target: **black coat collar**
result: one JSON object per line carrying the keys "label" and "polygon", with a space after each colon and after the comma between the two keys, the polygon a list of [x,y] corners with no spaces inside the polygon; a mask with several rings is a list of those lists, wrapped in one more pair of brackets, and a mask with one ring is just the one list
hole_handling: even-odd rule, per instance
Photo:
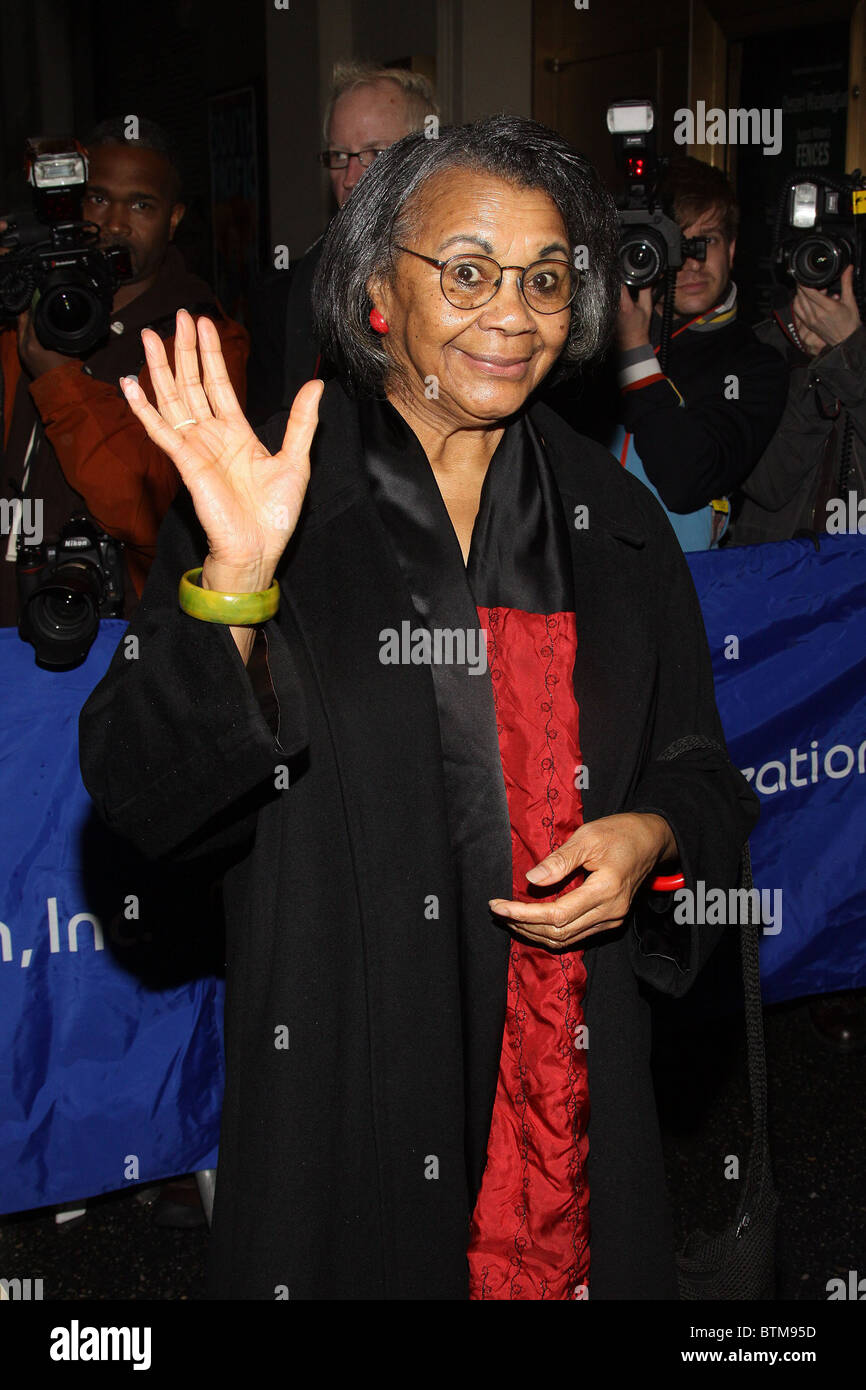
{"label": "black coat collar", "polygon": [[[636,548],[645,545],[646,525],[622,476],[608,451],[577,433],[547,405],[538,402],[530,406],[530,414],[544,442],[563,497],[574,505],[593,503],[590,527],[601,527],[610,536]],[[362,445],[356,404],[339,380],[327,382],[320,407],[305,513],[305,525],[314,527],[330,515],[369,490],[362,464]],[[258,433],[272,453],[280,448],[288,412],[273,417]]]}

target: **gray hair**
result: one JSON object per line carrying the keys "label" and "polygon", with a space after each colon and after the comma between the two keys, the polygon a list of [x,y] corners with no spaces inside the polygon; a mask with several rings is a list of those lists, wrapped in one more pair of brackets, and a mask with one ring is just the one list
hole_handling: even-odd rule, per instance
{"label": "gray hair", "polygon": [[393,82],[401,89],[405,102],[407,118],[407,131],[422,130],[426,115],[440,115],[433,86],[429,79],[421,73],[402,68],[383,66],[377,63],[351,60],[336,63],[332,71],[331,87],[323,124],[323,134],[326,144],[330,137],[330,125],[336,101],[345,93],[360,87],[373,86],[385,81]]}
{"label": "gray hair", "polygon": [[568,337],[559,360],[560,374],[600,354],[609,339],[619,298],[621,280],[617,252],[619,232],[615,206],[593,167],[555,132],[527,118],[499,115],[458,127],[443,127],[434,140],[417,133],[402,138],[377,157],[333,220],[326,235],[312,290],[316,334],[324,353],[357,394],[380,394],[395,365],[368,321],[372,303],[366,286],[372,280],[393,284],[396,271],[391,249],[395,242],[410,240],[418,224],[420,196],[428,179],[451,168],[463,168],[548,194],[562,217],[572,251],[582,248],[586,265],[572,306]]}

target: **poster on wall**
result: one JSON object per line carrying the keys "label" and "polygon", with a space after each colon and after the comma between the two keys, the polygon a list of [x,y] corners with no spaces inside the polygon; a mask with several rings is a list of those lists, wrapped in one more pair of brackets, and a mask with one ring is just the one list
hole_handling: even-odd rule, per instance
{"label": "poster on wall", "polygon": [[250,288],[257,273],[259,236],[263,220],[260,191],[260,168],[256,88],[251,85],[214,96],[208,101],[208,137],[211,183],[214,284],[219,299],[228,317],[247,324]]}
{"label": "poster on wall", "polygon": [[816,167],[838,175],[845,172],[849,35],[847,21],[811,28],[754,36],[744,41],[740,107],[781,111],[781,142],[777,152],[766,155],[760,145],[746,145],[738,150],[737,187],[741,210],[741,226],[735,270],[743,316],[751,323],[767,316],[775,281],[772,258],[779,197],[791,172]]}

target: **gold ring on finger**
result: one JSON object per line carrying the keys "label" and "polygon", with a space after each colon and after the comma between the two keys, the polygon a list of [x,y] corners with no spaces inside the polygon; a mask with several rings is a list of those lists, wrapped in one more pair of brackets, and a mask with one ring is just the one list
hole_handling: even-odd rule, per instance
{"label": "gold ring on finger", "polygon": [[173,429],[177,430],[189,425],[193,425],[199,423],[193,418],[189,418],[173,425]]}

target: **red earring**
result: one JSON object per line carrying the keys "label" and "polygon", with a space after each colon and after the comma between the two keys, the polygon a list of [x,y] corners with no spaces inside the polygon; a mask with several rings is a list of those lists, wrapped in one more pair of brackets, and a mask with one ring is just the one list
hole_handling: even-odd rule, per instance
{"label": "red earring", "polygon": [[376,308],[370,310],[369,319],[372,328],[377,332],[383,335],[389,333],[389,326],[385,318]]}

